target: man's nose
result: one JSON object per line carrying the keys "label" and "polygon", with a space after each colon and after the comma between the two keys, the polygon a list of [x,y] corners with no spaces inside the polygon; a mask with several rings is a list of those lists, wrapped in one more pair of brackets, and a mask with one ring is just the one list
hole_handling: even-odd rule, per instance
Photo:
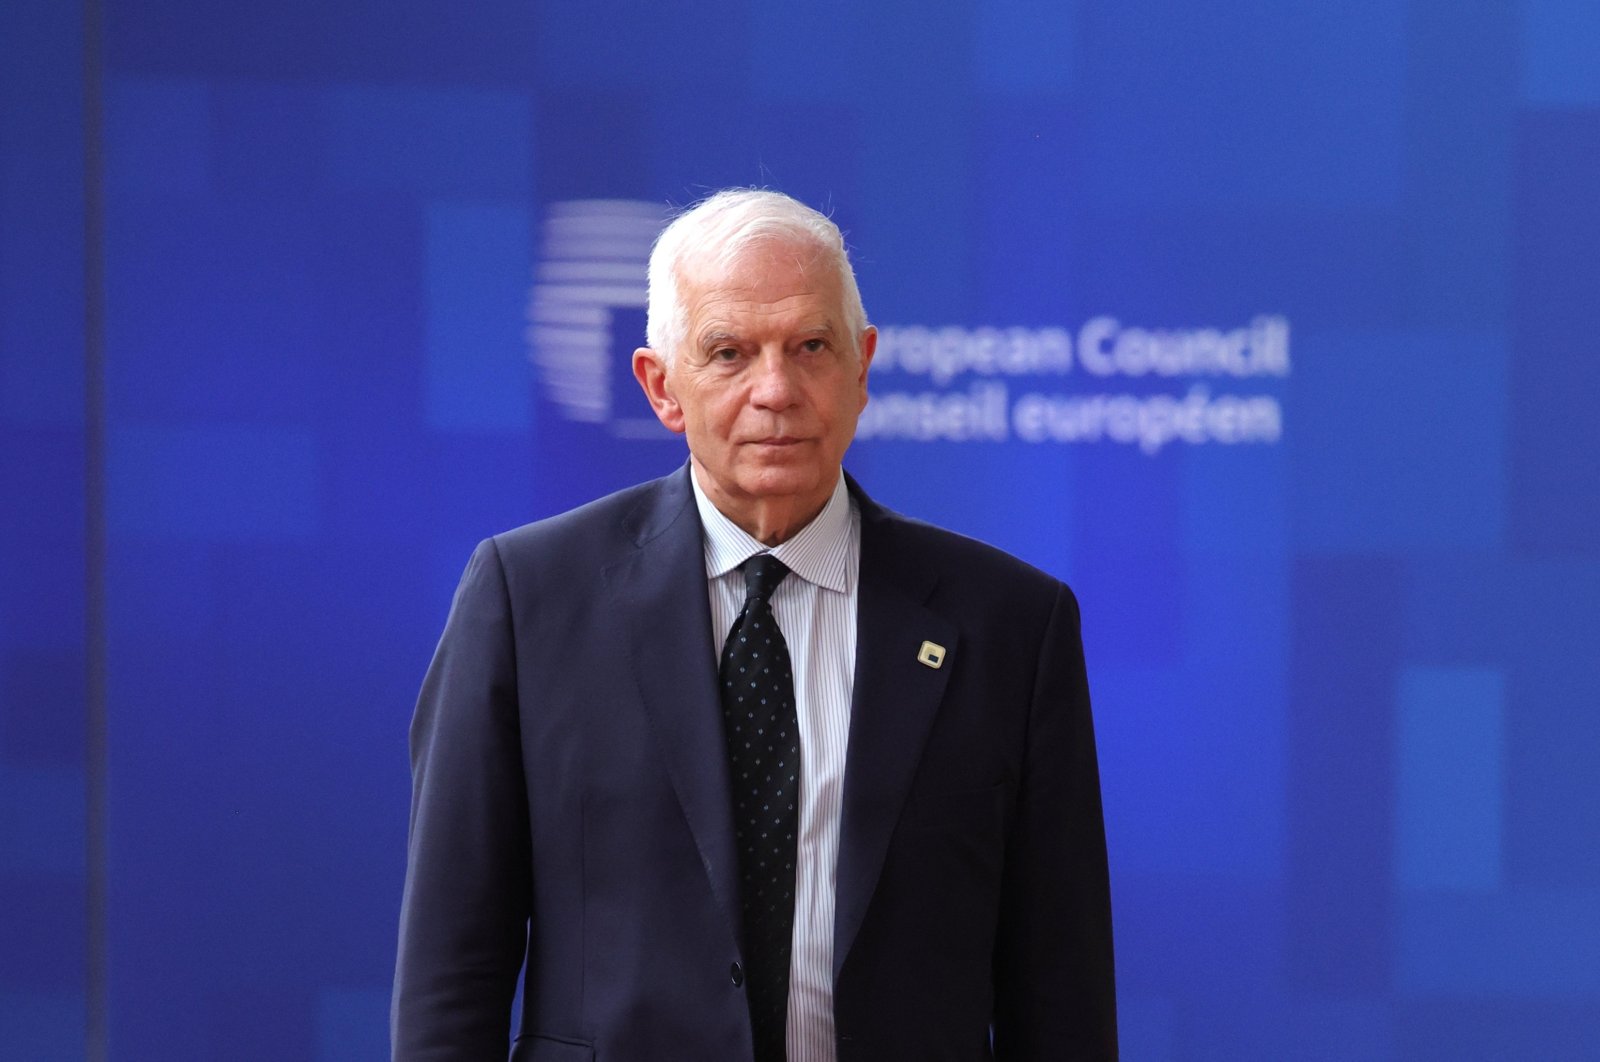
{"label": "man's nose", "polygon": [[751,367],[754,376],[751,393],[753,403],[764,408],[782,409],[791,407],[796,403],[798,391],[794,377],[795,367],[782,349],[764,349]]}

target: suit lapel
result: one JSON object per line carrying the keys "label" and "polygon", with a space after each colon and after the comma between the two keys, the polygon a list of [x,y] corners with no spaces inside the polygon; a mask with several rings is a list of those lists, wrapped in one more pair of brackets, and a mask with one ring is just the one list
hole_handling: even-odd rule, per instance
{"label": "suit lapel", "polygon": [[714,657],[701,528],[686,469],[665,481],[638,512],[635,551],[605,572],[615,616],[626,617],[628,642],[635,681],[716,898],[725,911],[735,941],[741,940],[737,867],[727,761]]}
{"label": "suit lapel", "polygon": [[851,481],[861,507],[862,529],[856,660],[837,867],[833,973],[836,978],[864,918],[878,880],[888,845],[947,684],[948,668],[932,668],[918,662],[918,651],[925,639],[944,646],[947,658],[958,651],[956,625],[925,606],[937,576],[919,564],[895,528],[899,519],[868,500]]}
{"label": "suit lapel", "polygon": [[[629,520],[628,532],[636,548],[604,573],[614,615],[624,618],[634,679],[676,793],[734,940],[742,944],[738,875],[726,751],[714,659],[701,527],[686,469],[662,482]],[[833,973],[836,978],[866,915],[888,846],[946,686],[948,667],[931,669],[916,660],[924,639],[943,645],[947,659],[958,651],[956,625],[924,604],[937,582],[898,533],[899,518],[875,505],[850,481],[861,509],[862,531],[856,661],[837,866]]]}

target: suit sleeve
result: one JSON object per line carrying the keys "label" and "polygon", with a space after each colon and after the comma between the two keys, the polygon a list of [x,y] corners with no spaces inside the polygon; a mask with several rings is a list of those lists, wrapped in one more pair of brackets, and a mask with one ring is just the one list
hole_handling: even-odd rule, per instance
{"label": "suit sleeve", "polygon": [[994,1050],[999,1062],[1050,1060],[1061,1062],[1108,1062],[1118,1058],[1109,881],[1097,762],[1076,601],[1068,588],[1060,585],[1041,648],[1027,730],[1022,779],[1008,842],[995,963]]}
{"label": "suit sleeve", "polygon": [[493,539],[476,549],[456,593],[448,621],[421,690],[410,734],[413,788],[407,864],[392,1012],[394,1062],[501,1062],[508,1054],[511,1003],[526,948],[531,884],[529,827],[522,762],[511,613],[504,571]]}

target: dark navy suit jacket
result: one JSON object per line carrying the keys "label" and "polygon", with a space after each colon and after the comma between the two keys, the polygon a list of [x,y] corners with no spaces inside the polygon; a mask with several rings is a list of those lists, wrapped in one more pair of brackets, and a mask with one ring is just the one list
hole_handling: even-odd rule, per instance
{"label": "dark navy suit jacket", "polygon": [[[524,1009],[510,1057],[521,1062],[717,1062],[752,1058],[752,1039],[739,976],[741,938],[729,786],[698,513],[686,470],[482,542],[469,563],[420,697],[411,733],[414,794],[393,1019],[396,1060],[503,1060],[514,990],[524,964]],[[1116,1043],[1109,892],[1098,777],[1075,599],[1062,583],[991,547],[884,510],[850,484],[862,514],[857,660],[842,810],[834,937],[835,1012],[839,1062],[1115,1059]],[[937,670],[917,661],[924,640],[946,647]]]}

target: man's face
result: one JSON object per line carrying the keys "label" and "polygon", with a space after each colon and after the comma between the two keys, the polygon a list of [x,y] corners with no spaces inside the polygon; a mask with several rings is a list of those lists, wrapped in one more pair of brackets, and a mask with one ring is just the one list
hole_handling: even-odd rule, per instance
{"label": "man's face", "polygon": [[656,351],[639,350],[633,367],[659,418],[671,430],[685,434],[702,488],[725,514],[765,541],[769,532],[785,538],[819,511],[836,483],[841,462],[867,399],[866,378],[877,335],[871,328],[858,337],[847,333],[841,287],[836,271],[810,248],[761,242],[711,277],[685,278],[686,342],[668,367]]}

